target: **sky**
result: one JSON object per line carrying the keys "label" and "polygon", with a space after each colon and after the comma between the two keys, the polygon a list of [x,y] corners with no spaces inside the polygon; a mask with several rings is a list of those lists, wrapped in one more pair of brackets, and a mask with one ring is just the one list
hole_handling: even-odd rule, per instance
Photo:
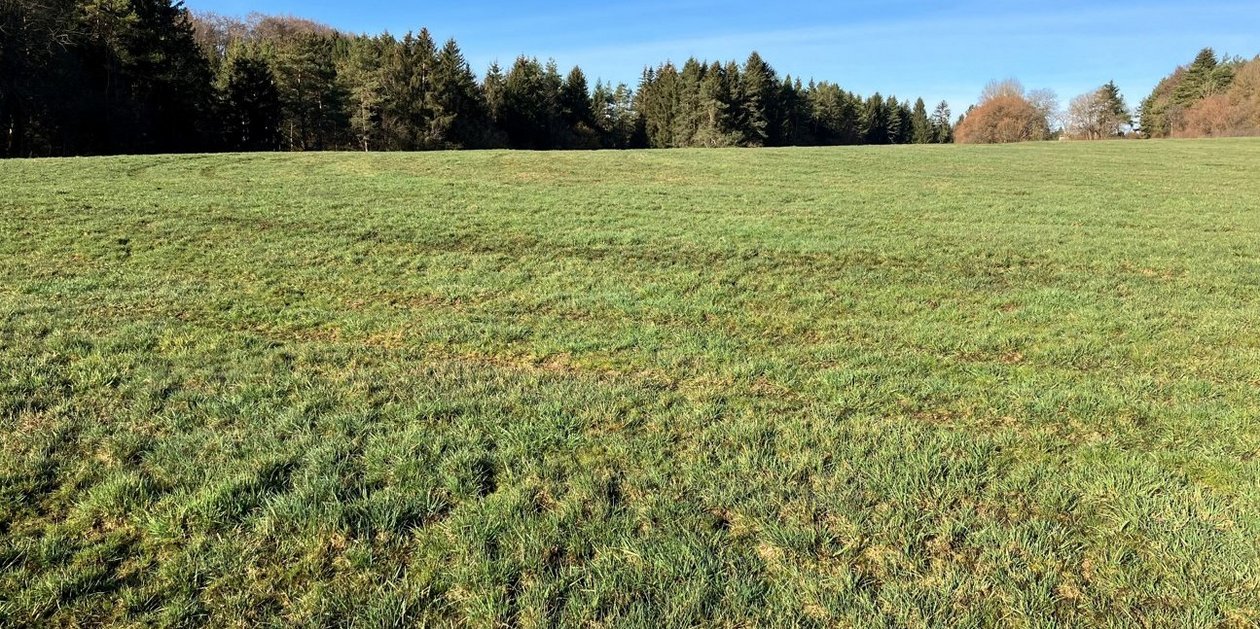
{"label": "sky", "polygon": [[1157,81],[1178,65],[1189,63],[1200,48],[1211,46],[1219,53],[1252,57],[1260,53],[1260,0],[1095,1],[1059,0],[1054,2],[862,0],[855,1],[645,0],[633,2],[465,0],[458,2],[412,2],[393,0],[185,0],[189,9],[241,16],[254,12],[294,15],[312,19],[351,33],[403,33],[426,26],[439,41],[454,37],[479,75],[494,60],[507,67],[519,54],[555,59],[563,70],[579,64],[590,78],[635,85],[644,66],[696,57],[711,60],[743,60],[755,49],[782,75],[835,82],[862,95],[878,92],[904,99],[947,100],[957,113],[975,101],[986,82],[1015,77],[1029,89],[1050,88],[1065,105],[1072,97],[1114,79],[1132,107],[1149,93]]}

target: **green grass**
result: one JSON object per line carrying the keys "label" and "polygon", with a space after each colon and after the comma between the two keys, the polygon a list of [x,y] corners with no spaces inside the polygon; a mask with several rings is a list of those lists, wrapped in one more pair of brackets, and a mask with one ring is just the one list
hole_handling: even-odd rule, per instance
{"label": "green grass", "polygon": [[945,625],[1255,626],[1260,616],[1260,140],[598,153],[289,154],[0,161],[0,624],[224,625],[438,624],[546,626]]}

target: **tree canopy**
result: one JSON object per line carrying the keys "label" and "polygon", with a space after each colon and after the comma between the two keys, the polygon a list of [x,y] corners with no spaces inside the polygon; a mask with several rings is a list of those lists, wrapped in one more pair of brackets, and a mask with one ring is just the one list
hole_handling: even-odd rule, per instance
{"label": "tree canopy", "polygon": [[[637,85],[593,83],[579,66],[562,71],[555,63],[523,55],[504,67],[493,63],[479,79],[454,39],[439,45],[425,28],[402,35],[351,35],[302,18],[254,15],[244,19],[189,12],[179,0],[0,0],[0,156],[249,150],[413,150],[479,148],[564,149],[820,145],[1022,141],[1045,139],[1060,125],[1057,100],[1049,90],[1026,90],[1014,79],[991,82],[956,130],[945,101],[930,110],[922,98],[904,99],[881,93],[859,95],[832,83],[782,76],[755,50],[743,62],[697,59],[646,67]],[[1209,47],[1160,82],[1139,108],[1140,130],[1147,137],[1260,134],[1256,87],[1260,62],[1218,57]],[[1109,83],[1073,101],[1065,127],[1074,137],[1119,137],[1133,123],[1116,84]]]}

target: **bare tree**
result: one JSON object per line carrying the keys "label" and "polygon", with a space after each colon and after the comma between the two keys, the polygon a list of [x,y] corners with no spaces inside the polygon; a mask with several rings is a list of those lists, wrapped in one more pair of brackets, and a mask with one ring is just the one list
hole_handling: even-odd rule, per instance
{"label": "bare tree", "polygon": [[1062,126],[1062,116],[1059,107],[1058,95],[1051,89],[1045,88],[1030,90],[1024,98],[1045,118],[1048,128],[1053,129]]}
{"label": "bare tree", "polygon": [[1103,111],[1102,100],[1096,90],[1074,97],[1070,103],[1067,115],[1067,132],[1071,138],[1095,140],[1103,138]]}
{"label": "bare tree", "polygon": [[1075,138],[1095,140],[1111,137],[1122,137],[1132,124],[1132,117],[1113,81],[1092,91],[1075,97],[1070,103],[1065,125],[1070,136]]}
{"label": "bare tree", "polygon": [[1003,97],[1010,97],[1025,98],[1025,90],[1021,82],[1014,78],[1009,78],[1000,80],[992,80],[986,85],[981,93],[978,104],[982,105],[992,100]]}

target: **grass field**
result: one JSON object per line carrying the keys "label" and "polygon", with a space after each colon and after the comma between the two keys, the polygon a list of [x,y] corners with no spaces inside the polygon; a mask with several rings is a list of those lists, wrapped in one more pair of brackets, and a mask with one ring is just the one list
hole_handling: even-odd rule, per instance
{"label": "grass field", "polygon": [[1260,613],[1260,140],[600,153],[285,154],[0,161],[0,625],[49,624],[677,626],[941,625],[1256,626]]}

